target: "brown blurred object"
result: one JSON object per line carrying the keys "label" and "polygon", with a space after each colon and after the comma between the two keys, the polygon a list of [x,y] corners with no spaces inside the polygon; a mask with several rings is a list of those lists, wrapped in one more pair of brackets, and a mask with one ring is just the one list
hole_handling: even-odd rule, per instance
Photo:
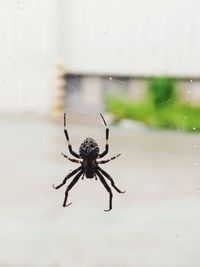
{"label": "brown blurred object", "polygon": [[52,116],[57,118],[62,116],[64,108],[64,94],[65,78],[66,72],[63,64],[61,63],[60,63],[56,65],[56,88],[55,101],[54,103]]}

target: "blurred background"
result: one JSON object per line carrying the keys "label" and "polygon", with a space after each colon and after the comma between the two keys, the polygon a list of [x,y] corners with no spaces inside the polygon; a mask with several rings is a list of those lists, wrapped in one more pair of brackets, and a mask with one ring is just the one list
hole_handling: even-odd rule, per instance
{"label": "blurred background", "polygon": [[[200,186],[199,182],[200,164],[200,64],[199,60],[200,32],[199,1],[195,0],[109,0],[47,0],[0,0],[1,7],[0,12],[0,108],[1,146],[0,231],[0,267],[20,266],[53,267],[71,266],[102,267],[160,267],[187,266],[198,267],[200,260],[200,234],[199,230],[200,218]],[[103,210],[108,208],[108,193],[99,181],[83,179],[79,181],[69,194],[69,201],[74,203],[66,209],[62,208],[65,188],[55,191],[51,184],[59,184],[67,174],[78,166],[62,157],[61,152],[69,154],[63,130],[63,112],[67,112],[67,124],[73,149],[77,152],[81,143],[87,136],[93,136],[103,150],[105,142],[105,128],[99,114],[103,113],[110,128],[110,150],[105,159],[121,152],[121,157],[103,166],[121,190],[126,190],[126,194],[121,195],[114,191],[113,210],[107,214]]]}

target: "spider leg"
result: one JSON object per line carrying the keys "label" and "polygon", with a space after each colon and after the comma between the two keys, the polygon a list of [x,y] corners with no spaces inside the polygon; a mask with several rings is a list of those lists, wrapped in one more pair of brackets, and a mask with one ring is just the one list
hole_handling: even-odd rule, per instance
{"label": "spider leg", "polygon": [[65,192],[65,196],[63,204],[63,207],[66,207],[72,204],[73,203],[70,203],[66,205],[67,200],[68,196],[68,193],[72,188],[78,181],[82,174],[83,174],[84,170],[81,170],[74,178],[68,186]]}
{"label": "spider leg", "polygon": [[111,184],[115,189],[118,193],[124,193],[127,191],[122,191],[115,186],[114,181],[110,175],[105,171],[99,167],[97,167],[97,170],[101,172],[109,181],[110,179]]}
{"label": "spider leg", "polygon": [[64,113],[64,133],[66,137],[68,145],[69,152],[74,156],[77,158],[81,158],[80,157],[77,153],[73,151],[69,138],[68,132],[66,128],[66,113]]}
{"label": "spider leg", "polygon": [[101,182],[104,186],[108,192],[109,194],[109,209],[107,210],[103,210],[106,211],[110,211],[112,208],[112,201],[113,195],[111,189],[108,185],[103,177],[103,175],[97,170],[96,169],[96,173],[99,178]]}
{"label": "spider leg", "polygon": [[61,184],[57,186],[54,186],[54,184],[53,184],[53,188],[58,189],[64,185],[68,179],[74,175],[75,174],[82,169],[82,166],[78,167],[78,168],[71,172],[66,176]]}
{"label": "spider leg", "polygon": [[101,158],[107,154],[109,149],[108,138],[109,140],[109,127],[108,129],[107,124],[102,114],[100,112],[100,115],[106,127],[106,139],[105,150],[101,153],[100,153],[98,157]]}
{"label": "spider leg", "polygon": [[105,160],[97,161],[98,164],[104,164],[110,161],[115,159],[121,155],[121,154],[122,153],[118,154],[117,155],[110,158],[111,159]]}
{"label": "spider leg", "polygon": [[62,153],[61,153],[64,157],[71,161],[75,163],[82,163],[82,161],[80,160],[73,159]]}

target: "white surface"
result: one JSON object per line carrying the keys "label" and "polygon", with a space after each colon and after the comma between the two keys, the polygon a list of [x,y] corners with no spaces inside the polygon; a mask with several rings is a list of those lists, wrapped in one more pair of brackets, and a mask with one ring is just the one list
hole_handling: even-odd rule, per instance
{"label": "white surface", "polygon": [[[194,161],[199,163],[199,135],[150,132],[137,132],[111,128],[110,153],[106,158],[121,151],[123,156],[103,166],[113,177],[117,186],[121,189],[126,190],[126,194],[118,194],[113,188],[113,209],[109,214],[103,211],[108,205],[108,194],[99,181],[83,179],[79,181],[69,194],[69,200],[74,203],[68,208],[62,208],[65,187],[56,191],[51,185],[60,183],[69,170],[75,168],[76,164],[68,161],[60,155],[60,151],[68,154],[61,121],[54,123],[47,120],[20,118],[1,118],[0,122],[1,132],[1,152],[0,223],[0,266],[19,267],[23,266],[52,267],[109,267],[173,267],[177,266],[186,267],[199,267],[200,257],[199,249],[200,245],[200,194],[198,190],[199,186],[199,171],[200,165],[194,165]],[[92,134],[103,148],[105,135],[104,128],[100,120],[93,119],[92,123],[84,122],[76,124],[72,123],[69,115],[69,131],[74,149],[77,150],[82,139]]]}
{"label": "white surface", "polygon": [[196,0],[108,0],[59,0],[22,0],[16,1],[12,0],[2,1],[0,12],[0,34],[1,38],[0,45],[0,112],[27,112],[47,113],[52,111],[54,99],[56,92],[56,71],[55,66],[59,61],[63,62],[68,73],[75,73],[116,75],[145,76],[161,74],[183,76],[199,76],[200,72],[199,50],[200,44],[200,18],[199,14],[200,2]]}
{"label": "white surface", "polygon": [[9,0],[7,1],[1,1],[0,15],[1,19],[0,28],[0,34],[1,38],[0,45],[0,71],[1,75],[0,82],[0,112],[29,112],[46,113],[52,110],[55,87],[56,72],[55,65],[58,59],[58,49],[59,15],[58,4],[56,0],[21,0],[17,1]]}
{"label": "white surface", "polygon": [[200,2],[196,0],[111,0],[92,0],[69,0],[63,2],[63,20],[64,24],[63,31],[63,52],[66,69],[70,72],[96,73],[126,75],[135,76],[158,75],[163,74],[176,76],[199,76],[200,72],[199,52],[200,42],[200,18],[199,14],[200,6]]}

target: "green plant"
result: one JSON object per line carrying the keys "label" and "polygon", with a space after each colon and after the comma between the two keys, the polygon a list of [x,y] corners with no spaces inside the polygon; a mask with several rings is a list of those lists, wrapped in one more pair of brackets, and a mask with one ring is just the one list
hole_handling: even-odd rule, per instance
{"label": "green plant", "polygon": [[188,131],[200,131],[200,107],[189,105],[184,104],[180,104],[178,100],[178,95],[175,89],[175,80],[170,78],[160,78],[154,78],[149,81],[149,88],[147,93],[145,97],[141,102],[137,103],[130,100],[127,96],[120,93],[114,94],[107,96],[106,101],[106,106],[107,110],[113,113],[117,121],[126,118],[135,120],[143,122],[146,125],[152,128],[163,129],[172,129]]}
{"label": "green plant", "polygon": [[172,104],[175,102],[177,98],[177,94],[175,88],[175,80],[174,78],[166,77],[153,77],[155,78],[151,78],[148,83],[148,97],[150,102],[154,107],[159,108],[165,107],[167,105]]}

